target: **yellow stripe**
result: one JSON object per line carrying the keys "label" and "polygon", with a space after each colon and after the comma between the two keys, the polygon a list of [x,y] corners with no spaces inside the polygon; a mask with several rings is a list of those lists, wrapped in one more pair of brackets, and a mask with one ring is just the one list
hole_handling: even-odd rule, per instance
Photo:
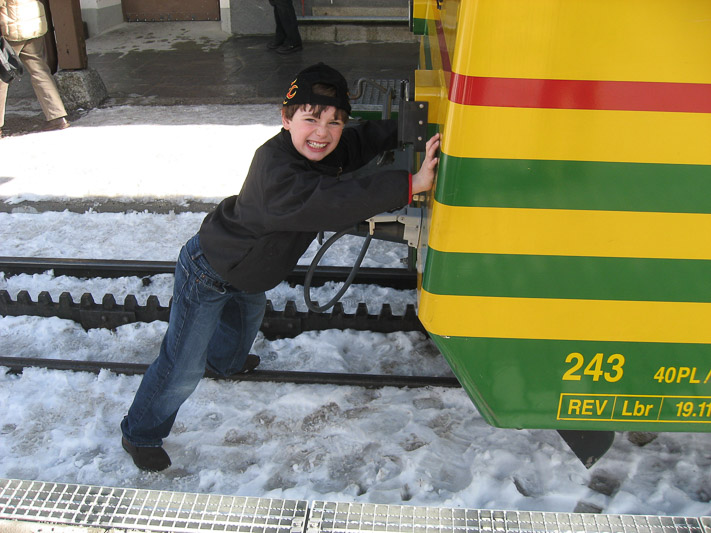
{"label": "yellow stripe", "polygon": [[448,107],[442,150],[447,154],[458,157],[634,162],[711,165],[711,113],[688,113],[588,110],[516,108],[472,106],[451,103]]}
{"label": "yellow stripe", "polygon": [[442,124],[444,120],[444,114],[448,103],[445,78],[448,74],[439,69],[435,70],[415,70],[415,99],[418,101],[424,101],[428,102],[428,122],[431,124]]}
{"label": "yellow stripe", "polygon": [[412,4],[413,8],[413,18],[418,19],[426,19],[428,11],[428,6],[429,0],[413,0]]}
{"label": "yellow stripe", "polygon": [[711,303],[614,301],[525,298],[507,298],[437,295],[421,290],[418,316],[428,332],[441,336],[532,339],[679,343],[711,343]]}
{"label": "yellow stripe", "polygon": [[[420,38],[423,39],[427,39],[430,49],[430,53],[431,71],[442,71],[442,52],[439,47],[439,40],[437,37],[437,31],[435,27],[435,22],[431,19],[427,19],[427,35]],[[420,65],[425,65],[426,63],[421,62]]]}
{"label": "yellow stripe", "polygon": [[456,50],[467,51],[453,59],[453,72],[474,76],[596,80],[655,81],[694,83],[711,83],[711,2],[703,0],[467,0],[459,2],[459,28]]}
{"label": "yellow stripe", "polygon": [[459,29],[461,22],[460,1],[450,1],[448,2],[443,2],[443,7],[440,11],[441,27],[445,40],[447,49],[446,53],[449,59],[448,62],[450,66],[456,52],[456,45],[459,34]]}
{"label": "yellow stripe", "polygon": [[711,214],[541,209],[471,207],[450,206],[434,201],[429,239],[429,247],[444,252],[543,255],[645,258],[698,259],[711,260]]}

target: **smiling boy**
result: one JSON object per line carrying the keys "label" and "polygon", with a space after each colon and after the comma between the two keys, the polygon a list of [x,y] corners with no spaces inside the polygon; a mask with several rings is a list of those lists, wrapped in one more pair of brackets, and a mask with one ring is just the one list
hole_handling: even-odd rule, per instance
{"label": "smiling boy", "polygon": [[339,231],[380,213],[409,204],[412,194],[431,188],[437,163],[438,135],[429,140],[421,170],[412,176],[405,170],[381,170],[365,176],[352,174],[381,152],[397,147],[397,125],[395,120],[372,121],[346,128],[350,107],[347,81],[336,71],[321,62],[300,72],[287,90],[282,109],[283,130],[256,151],[240,194],[225,199],[205,218],[199,231],[181,250],[176,269],[170,321],[158,356],[145,374],[128,413],[122,423],[122,445],[140,469],[158,472],[172,464],[161,444],[170,431],[180,406],[193,392],[206,368],[222,376],[251,371],[259,364],[259,357],[248,353],[261,325],[266,303],[265,292],[280,283],[290,273],[319,231]]}

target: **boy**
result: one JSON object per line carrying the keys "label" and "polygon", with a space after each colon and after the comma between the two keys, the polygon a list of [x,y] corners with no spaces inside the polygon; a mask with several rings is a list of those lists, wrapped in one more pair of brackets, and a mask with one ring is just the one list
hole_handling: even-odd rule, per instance
{"label": "boy", "polygon": [[122,420],[122,444],[140,470],[161,471],[172,464],[161,443],[170,431],[180,406],[194,390],[207,368],[222,376],[251,371],[259,364],[259,357],[248,353],[260,327],[265,309],[265,292],[283,281],[320,230],[340,230],[377,214],[408,204],[413,194],[431,189],[437,162],[438,134],[427,143],[426,155],[420,171],[411,176],[406,170],[384,170],[362,178],[350,175],[383,151],[397,147],[397,121],[373,121],[344,130],[350,109],[347,81],[335,70],[321,63],[301,71],[287,90],[282,109],[283,130],[257,150],[239,196],[226,197],[204,220],[199,232],[182,248],[177,264],[169,325],[157,358],[145,374],[126,417]]}

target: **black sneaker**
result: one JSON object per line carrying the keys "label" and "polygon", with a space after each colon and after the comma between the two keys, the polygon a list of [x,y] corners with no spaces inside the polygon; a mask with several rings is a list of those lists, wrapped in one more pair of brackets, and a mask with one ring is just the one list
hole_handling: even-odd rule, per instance
{"label": "black sneaker", "polygon": [[285,41],[279,41],[273,40],[275,41],[270,41],[267,45],[267,49],[271,50],[275,50],[282,46],[284,42]]}
{"label": "black sneaker", "polygon": [[156,472],[164,470],[171,465],[171,461],[168,455],[162,447],[141,447],[135,446],[128,442],[125,437],[122,437],[122,446],[127,453],[132,457],[134,463],[139,469],[147,471]]}
{"label": "black sneaker", "polygon": [[276,49],[276,52],[283,55],[290,54],[295,52],[300,51],[303,49],[302,45],[297,45],[285,44]]}
{"label": "black sneaker", "polygon": [[247,358],[243,367],[237,374],[245,374],[251,372],[260,364],[261,360],[259,356],[252,354],[248,354]]}

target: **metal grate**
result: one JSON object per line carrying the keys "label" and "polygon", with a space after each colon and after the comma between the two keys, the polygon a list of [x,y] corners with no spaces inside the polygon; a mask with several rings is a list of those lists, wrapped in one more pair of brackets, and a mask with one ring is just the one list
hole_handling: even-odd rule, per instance
{"label": "metal grate", "polygon": [[0,484],[0,519],[5,519],[108,528],[132,528],[147,531],[177,531],[194,532],[217,531],[236,531],[244,533],[303,533],[308,505],[306,501],[212,495],[55,483],[1,479]]}
{"label": "metal grate", "polygon": [[344,503],[316,501],[310,505],[305,501],[198,494],[5,479],[0,479],[0,519],[106,529],[129,529],[147,532],[158,531],[200,532],[213,531],[234,531],[242,533],[479,533],[711,533],[711,517],[682,517],[480,510],[372,504]]}
{"label": "metal grate", "polygon": [[[356,99],[352,101],[352,106],[355,111],[375,111],[382,112],[383,108],[387,106],[387,93],[382,91],[380,88],[392,91],[393,98],[391,104],[393,111],[396,113],[400,99],[400,80],[389,79],[370,80],[377,85],[371,83],[365,82],[362,87],[362,94]],[[357,86],[354,91],[358,90]]]}
{"label": "metal grate", "polygon": [[334,533],[362,532],[403,533],[477,532],[482,533],[680,533],[711,533],[711,517],[694,518],[638,515],[618,515],[479,510],[351,503],[313,502],[307,532]]}

